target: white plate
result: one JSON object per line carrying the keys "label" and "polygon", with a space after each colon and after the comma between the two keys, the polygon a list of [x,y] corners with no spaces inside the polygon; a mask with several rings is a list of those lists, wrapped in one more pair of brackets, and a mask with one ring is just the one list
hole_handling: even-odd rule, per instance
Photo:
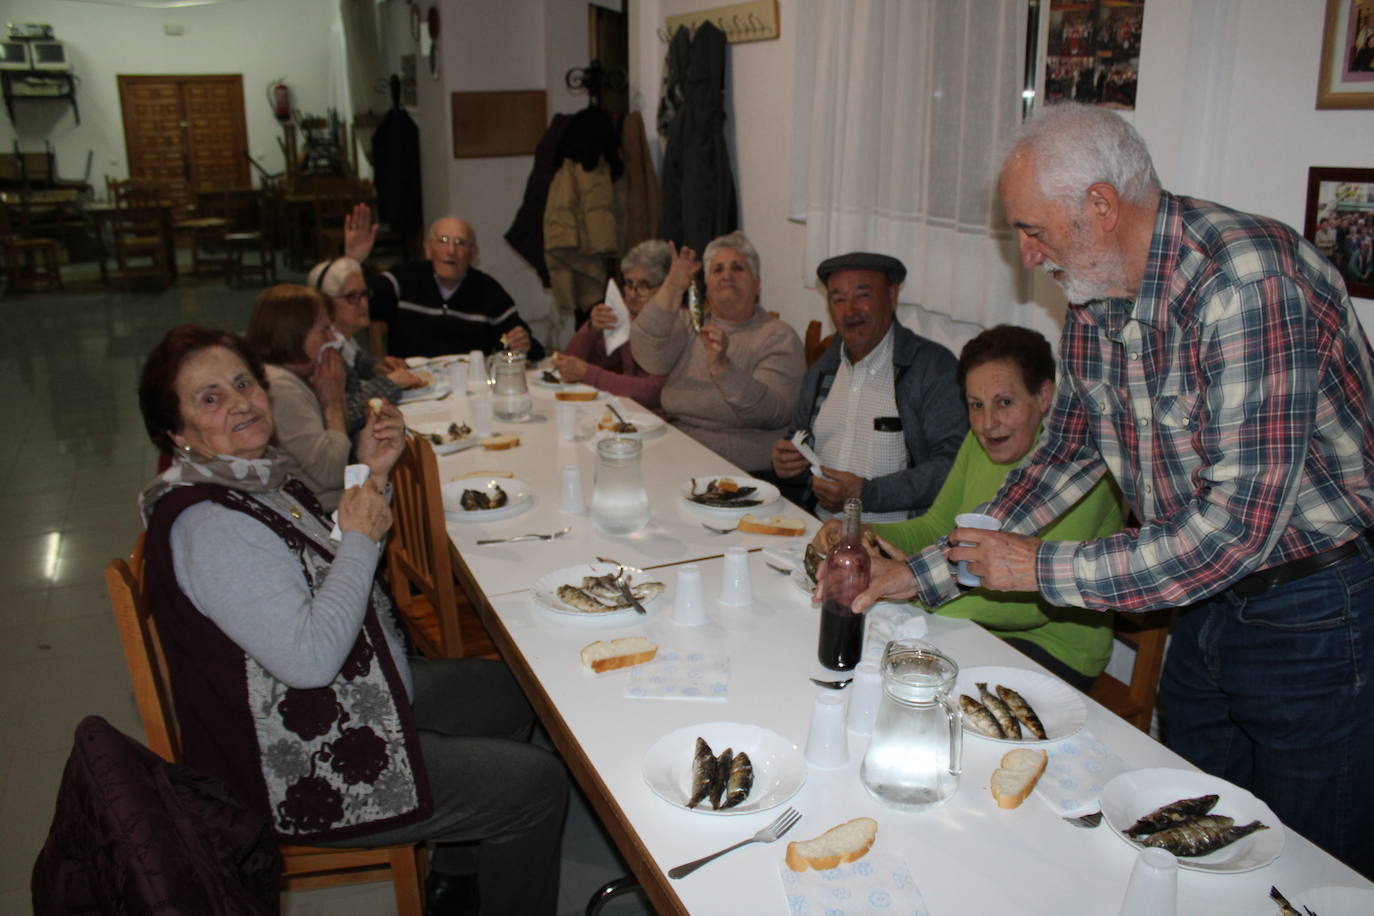
{"label": "white plate", "polygon": [[451,393],[451,388],[447,372],[427,369],[416,369],[411,371],[426,383],[421,387],[402,391],[400,400],[402,404],[444,397]]}
{"label": "white plate", "polygon": [[[764,513],[781,498],[780,490],[770,483],[743,475],[728,475],[701,475],[683,482],[680,491],[684,504],[707,519],[715,521],[736,522],[746,513]],[[760,505],[736,508],[703,506],[688,499],[693,489],[693,479],[698,493],[704,491],[710,482],[718,479],[730,479],[742,487],[751,486],[758,488],[746,498],[762,500]]]}
{"label": "white plate", "polygon": [[1087,716],[1087,707],[1081,694],[1058,678],[1027,669],[1007,667],[974,667],[959,671],[954,696],[955,702],[961,693],[980,700],[977,682],[986,682],[993,693],[998,684],[1014,690],[1022,696],[1040,720],[1047,734],[1046,742],[1036,739],[1022,726],[1022,740],[991,738],[969,726],[964,729],[966,735],[973,735],[980,739],[1007,744],[1023,744],[1041,746],[1049,742],[1071,737],[1083,729]]}
{"label": "white plate", "polygon": [[1320,916],[1367,916],[1374,911],[1374,889],[1343,886],[1325,886],[1310,889],[1295,895],[1284,893],[1290,903],[1300,908],[1305,906]]}
{"label": "white plate", "polygon": [[[446,516],[458,522],[487,522],[511,517],[528,509],[532,503],[532,491],[529,485],[515,478],[476,477],[460,479],[444,484],[441,491]],[[495,486],[501,487],[509,497],[506,505],[496,509],[468,511],[461,507],[461,497],[464,490],[485,490],[490,493]]]}
{"label": "white plate", "polygon": [[[582,564],[561,569],[545,574],[534,581],[533,585],[535,602],[556,613],[582,618],[602,619],[610,616],[637,613],[632,607],[601,612],[588,612],[575,609],[563,603],[557,596],[557,589],[563,585],[579,586],[585,576],[600,576],[616,572],[617,567],[613,564],[597,562],[589,564]],[[663,581],[662,577],[652,572],[645,572],[637,568],[626,566],[625,571],[631,585],[645,581]],[[664,591],[640,602],[646,610],[663,597]]]}
{"label": "white plate", "polygon": [[[730,816],[757,813],[781,805],[797,793],[805,781],[807,769],[802,753],[796,744],[773,731],[753,725],[728,722],[713,722],[681,728],[659,739],[647,753],[643,767],[645,781],[654,793],[675,807],[706,815]],[[748,753],[753,768],[754,785],[747,798],[738,806],[723,810],[713,810],[708,801],[689,810],[686,806],[690,799],[695,743],[698,736],[706,740],[715,754],[719,755],[727,748]]]}
{"label": "white plate", "polygon": [[411,424],[409,429],[426,437],[437,435],[444,439],[443,444],[436,444],[430,439],[430,443],[436,455],[447,455],[480,445],[480,439],[473,434],[460,439],[449,439],[448,429],[451,423],[439,421],[430,421]]}
{"label": "white plate", "polygon": [[[636,427],[636,431],[629,433],[611,433],[624,438],[641,439],[648,439],[660,435],[666,431],[666,424],[662,418],[651,414],[630,412],[620,409],[619,413],[625,422],[632,424]],[[613,418],[608,411],[598,404],[595,408],[598,431],[612,432],[601,428],[601,421],[607,417]]]}
{"label": "white plate", "polygon": [[573,383],[555,382],[551,382],[544,378],[543,373],[545,370],[540,369],[532,373],[530,380],[531,384],[543,388],[556,391],[572,386]]}
{"label": "white plate", "polygon": [[[1174,801],[1216,793],[1220,798],[1211,813],[1233,817],[1239,826],[1258,819],[1270,829],[1258,831],[1208,855],[1196,858],[1178,857],[1180,868],[1203,872],[1234,873],[1256,869],[1274,862],[1282,851],[1285,835],[1283,825],[1271,809],[1251,793],[1220,778],[1198,771],[1167,768],[1155,768],[1131,771],[1117,776],[1104,787],[1099,799],[1106,823],[1115,834],[1134,848],[1142,846],[1124,833],[1141,817]],[[1316,911],[1326,916],[1325,910]]]}

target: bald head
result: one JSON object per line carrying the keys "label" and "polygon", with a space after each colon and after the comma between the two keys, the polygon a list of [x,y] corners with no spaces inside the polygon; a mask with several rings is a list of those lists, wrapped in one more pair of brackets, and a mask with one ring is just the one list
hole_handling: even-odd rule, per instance
{"label": "bald head", "polygon": [[433,267],[436,277],[446,286],[452,286],[460,282],[478,255],[476,234],[469,223],[455,216],[446,216],[432,222],[425,243],[425,252]]}

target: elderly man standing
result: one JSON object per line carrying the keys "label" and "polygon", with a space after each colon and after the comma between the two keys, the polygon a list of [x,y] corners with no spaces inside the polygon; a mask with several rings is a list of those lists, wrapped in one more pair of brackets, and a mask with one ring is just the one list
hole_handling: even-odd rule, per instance
{"label": "elderly man standing", "polygon": [[[531,360],[543,359],[544,350],[519,315],[515,303],[496,279],[472,266],[479,254],[476,232],[465,220],[447,215],[431,223],[424,245],[427,260],[403,263],[370,278],[371,318],[388,323],[388,352],[394,356],[437,356],[480,349],[487,353],[506,348],[527,353]],[[377,233],[368,206],[359,204],[345,221],[345,255],[362,263],[370,253]]]}
{"label": "elderly man standing", "polygon": [[[1374,361],[1338,272],[1307,242],[1280,222],[1161,191],[1146,145],[1132,127],[1108,110],[1068,104],[1050,107],[1024,125],[1002,167],[999,190],[1007,218],[1019,233],[1023,264],[1048,271],[1071,301],[1061,343],[1061,379],[1043,439],[985,509],[1003,522],[1001,532],[954,529],[948,547],[935,546],[901,564],[875,561],[874,588],[855,603],[861,611],[879,594],[919,596],[935,605],[958,594],[948,563],[966,559],[986,588],[1039,593],[1054,604],[1127,610],[1180,607],[1160,689],[1165,742],[1197,765],[1257,793],[1283,821],[1363,873],[1374,877],[1374,799],[1363,773],[1374,754],[1374,557],[1368,534],[1374,522]],[[1041,541],[1034,536],[1108,472],[1115,477],[1140,522],[1139,528],[1080,543]]]}
{"label": "elderly man standing", "polygon": [[[773,443],[772,470],[786,483],[805,487],[803,502],[823,518],[840,511],[846,498],[862,498],[865,521],[897,521],[925,511],[938,493],[967,431],[967,415],[956,379],[956,359],[946,348],[915,334],[894,320],[898,295],[907,270],[899,259],[880,254],[856,252],[825,259],[816,270],[825,288],[830,316],[837,332],[830,348],[807,372],[788,437]],[[821,462],[822,477],[815,477],[790,437],[803,429]]]}

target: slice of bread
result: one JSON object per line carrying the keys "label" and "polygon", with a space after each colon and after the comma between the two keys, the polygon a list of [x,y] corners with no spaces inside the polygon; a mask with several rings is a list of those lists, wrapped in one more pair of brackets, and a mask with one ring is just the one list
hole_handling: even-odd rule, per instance
{"label": "slice of bread", "polygon": [[578,387],[559,390],[555,392],[556,399],[566,401],[595,401],[600,393],[597,389],[588,387]]}
{"label": "slice of bread", "polygon": [[991,779],[991,791],[1000,808],[1009,809],[1018,807],[1030,795],[1046,767],[1048,756],[1044,749],[1017,748],[1004,755],[999,768],[993,772]]}
{"label": "slice of bread", "polygon": [[760,518],[750,514],[746,514],[738,521],[738,530],[751,533],[770,535],[789,536],[795,536],[804,534],[806,530],[805,522],[801,520],[778,515],[767,518]]}
{"label": "slice of bread", "polygon": [[861,859],[869,850],[875,841],[878,826],[876,821],[867,817],[860,817],[834,827],[812,840],[789,842],[786,853],[786,863],[791,870],[800,872],[809,869],[826,870]]}
{"label": "slice of bread", "polygon": [[479,441],[482,447],[489,450],[507,450],[515,447],[520,444],[520,436],[507,434],[509,435],[498,435],[485,438]]}
{"label": "slice of bread", "polygon": [[585,666],[598,673],[623,668],[650,661],[654,658],[658,649],[658,645],[644,636],[618,638],[608,641],[597,641],[589,644],[581,650],[581,661]]}
{"label": "slice of bread", "polygon": [[383,408],[383,399],[374,397],[368,400],[367,404],[373,413],[380,414]]}

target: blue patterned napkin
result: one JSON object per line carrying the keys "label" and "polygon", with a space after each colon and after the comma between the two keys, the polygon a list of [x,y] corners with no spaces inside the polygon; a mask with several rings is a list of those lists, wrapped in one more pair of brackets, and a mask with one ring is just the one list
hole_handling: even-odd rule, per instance
{"label": "blue patterned napkin", "polygon": [[896,854],[874,851],[855,862],[822,871],[794,872],[783,863],[778,866],[789,913],[805,916],[855,916],[881,913],[890,916],[931,916],[923,897],[902,857]]}
{"label": "blue patterned napkin", "polygon": [[727,698],[730,675],[728,655],[722,653],[665,651],[661,648],[654,660],[633,668],[626,689],[626,696],[632,698],[650,698],[704,700],[723,700]]}
{"label": "blue patterned napkin", "polygon": [[1056,744],[1050,750],[1046,770],[1036,787],[1035,792],[1062,816],[1076,816],[1099,810],[1099,795],[1109,780],[1131,768],[1124,761],[1086,729],[1069,739]]}

